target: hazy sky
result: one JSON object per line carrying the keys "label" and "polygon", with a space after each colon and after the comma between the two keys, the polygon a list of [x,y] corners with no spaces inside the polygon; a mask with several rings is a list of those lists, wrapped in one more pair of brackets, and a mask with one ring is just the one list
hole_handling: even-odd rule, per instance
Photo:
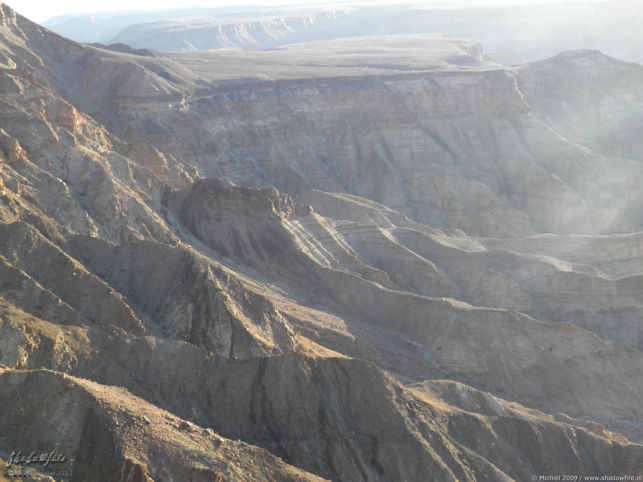
{"label": "hazy sky", "polygon": [[[85,0],[2,0],[18,12],[37,22],[42,22],[53,16],[71,13],[87,13],[99,11],[134,10],[174,8],[182,8],[194,6],[207,6],[211,7],[232,6],[244,4],[259,5],[309,5],[309,3],[298,0],[250,0],[242,2],[226,0],[194,0],[190,1],[164,0],[112,0],[108,2],[93,2]],[[459,4],[475,4],[492,6],[510,4],[556,3],[557,0],[429,0],[422,3],[429,5],[452,6]],[[393,0],[384,2],[366,1],[362,2],[349,0],[328,2],[322,0],[314,3],[344,3],[349,4],[354,3],[421,3],[411,0]]]}

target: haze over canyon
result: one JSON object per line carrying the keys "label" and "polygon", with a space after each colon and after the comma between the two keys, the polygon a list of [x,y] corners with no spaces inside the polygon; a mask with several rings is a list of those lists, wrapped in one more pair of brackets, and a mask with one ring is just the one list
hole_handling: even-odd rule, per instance
{"label": "haze over canyon", "polygon": [[[0,481],[30,472],[25,480],[133,481],[303,480],[372,481],[519,481],[567,475],[642,480],[643,471],[643,73],[635,28],[616,34],[607,28],[631,10],[615,10],[604,17],[606,50],[558,50],[567,41],[521,31],[522,42],[492,43],[499,10],[470,10],[423,11],[413,23],[408,8],[328,8],[284,14],[235,11],[232,17],[142,20],[79,43],[34,23],[0,2],[0,465]],[[19,458],[32,453],[64,456],[48,465]],[[69,18],[55,28],[78,33],[85,20]],[[633,2],[596,2],[601,13],[612,3],[632,7]],[[544,16],[555,6],[530,7]],[[463,32],[448,32],[458,19]],[[568,7],[590,12],[589,3]],[[474,19],[489,14],[473,31]],[[522,17],[527,25],[541,17]]]}

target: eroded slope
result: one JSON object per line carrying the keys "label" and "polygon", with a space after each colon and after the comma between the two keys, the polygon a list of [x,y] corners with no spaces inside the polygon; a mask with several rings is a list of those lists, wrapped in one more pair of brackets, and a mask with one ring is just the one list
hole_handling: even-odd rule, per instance
{"label": "eroded slope", "polygon": [[[312,66],[300,63],[324,44],[292,47],[294,65],[273,68],[267,60],[254,77],[244,80],[237,66],[256,58],[235,57],[219,75],[205,57],[165,57],[152,52],[110,51],[73,43],[40,28],[1,5],[0,90],[0,352],[2,405],[12,407],[2,422],[1,457],[7,461],[13,447],[34,441],[76,452],[75,478],[146,477],[165,481],[171,477],[256,479],[415,480],[430,477],[447,480],[521,480],[539,473],[637,474],[643,471],[641,419],[641,317],[639,236],[531,236],[539,231],[601,233],[629,231],[639,226],[638,164],[583,145],[550,119],[526,87],[540,70],[506,71],[483,62],[476,48],[435,38],[380,40],[389,54],[406,47],[409,56],[381,66],[372,47],[354,59],[331,52]],[[65,414],[54,430],[34,419],[25,421],[29,430],[16,430],[22,409]],[[433,41],[435,48],[418,73],[403,72],[402,67]],[[570,69],[594,69],[596,56],[585,53]],[[341,74],[319,76],[336,57]],[[606,80],[621,72],[599,61]],[[456,51],[471,61],[464,67],[449,57]],[[103,434],[94,445],[84,443],[90,432]],[[471,234],[503,235],[506,239],[470,238]],[[609,169],[627,174],[601,177]]]}

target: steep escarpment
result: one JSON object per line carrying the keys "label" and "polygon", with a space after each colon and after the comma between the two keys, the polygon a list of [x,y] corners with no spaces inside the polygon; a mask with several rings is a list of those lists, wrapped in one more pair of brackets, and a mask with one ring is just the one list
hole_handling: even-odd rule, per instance
{"label": "steep escarpment", "polygon": [[[387,229],[325,219],[271,190],[237,188],[223,181],[203,181],[181,193],[169,205],[177,219],[184,220],[187,231],[216,252],[258,270],[271,272],[271,279],[300,303],[326,307],[346,320],[359,319],[412,338],[421,345],[431,360],[443,369],[490,384],[501,392],[546,409],[600,418],[619,412],[619,417],[635,420],[641,415],[631,409],[641,388],[633,385],[630,392],[621,390],[618,397],[606,396],[636,373],[640,364],[641,305],[614,280],[589,265],[574,264],[547,257],[520,255],[507,251],[487,250],[474,240],[426,233],[408,228]],[[587,357],[609,359],[608,365],[627,375],[608,390],[605,377],[579,361]],[[227,201],[241,197],[248,200],[241,205],[255,207],[250,214]],[[596,405],[582,394],[585,390],[603,393]],[[559,393],[562,386],[575,386],[574,393],[584,400]],[[530,313],[548,324],[507,309]],[[624,342],[617,350],[604,339]],[[317,343],[326,344],[323,337],[312,337]],[[266,258],[265,247],[270,247],[271,256]],[[584,329],[593,330],[601,339]],[[609,309],[610,303],[621,306]]]}
{"label": "steep escarpment", "polygon": [[[144,411],[145,404],[120,391],[82,382],[110,400],[119,394],[118,404],[112,399],[108,407],[118,405],[107,414],[118,417],[122,428],[113,436],[126,441],[130,428],[159,436],[158,423],[173,425],[186,435],[174,435],[174,447],[186,437],[195,438],[201,432],[218,443],[221,456],[223,440],[198,427],[210,427],[222,434],[255,442],[297,465],[334,479],[415,478],[427,473],[440,474],[446,479],[475,480],[483,474],[494,480],[523,477],[542,466],[552,470],[562,470],[568,462],[561,464],[557,446],[578,453],[574,468],[589,473],[614,470],[618,473],[628,473],[637,467],[636,446],[606,432],[597,435],[571,419],[564,422],[549,421],[543,414],[513,405],[501,409],[507,402],[496,400],[496,413],[472,405],[463,411],[443,404],[437,397],[414,396],[370,364],[349,359],[327,358],[307,358],[295,355],[274,358],[233,361],[218,357],[203,359],[203,350],[174,342],[159,342],[117,333],[102,333],[102,329],[86,331],[94,350],[84,353],[75,349],[68,329],[33,320],[29,346],[23,343],[27,355],[22,366],[46,362],[53,348],[47,339],[54,338],[78,358],[72,372],[81,376],[88,371],[117,381],[143,397],[186,417],[194,423],[182,422],[174,416],[155,417],[159,410]],[[518,465],[505,448],[516,444],[532,424],[548,436],[546,441],[518,449],[522,462]],[[149,460],[145,449],[138,444],[136,460],[142,460],[153,472],[159,464]],[[149,376],[170,359],[175,368],[160,377]],[[116,368],[101,375],[97,368],[110,363]],[[3,344],[3,363],[12,361]],[[572,432],[575,440],[573,448],[566,447]],[[180,376],[189,366],[194,377]],[[77,457],[79,465],[86,455],[79,451]],[[69,386],[79,382],[67,377]],[[108,356],[94,356],[96,350]],[[403,467],[399,460],[409,460]],[[125,355],[138,352],[138,357]],[[484,410],[486,415],[474,415]],[[611,456],[602,455],[608,449]]]}
{"label": "steep escarpment", "polygon": [[264,49],[290,43],[317,38],[329,38],[329,32],[337,29],[336,24],[342,22],[352,9],[325,10],[310,13],[304,12],[284,17],[278,16],[240,19],[232,23],[227,19],[208,18],[179,20],[167,20],[125,27],[112,40],[136,46],[141,43],[141,35],[147,39],[142,43],[153,44],[156,50],[165,51],[211,50],[219,48],[239,47]]}
{"label": "steep escarpment", "polygon": [[[341,53],[337,42],[308,44],[271,52],[170,55],[76,44],[39,27],[2,6],[0,49],[0,404],[8,409],[0,418],[0,459],[8,461],[13,451],[57,450],[73,456],[72,478],[87,480],[423,480],[524,480],[543,473],[631,475],[643,472],[641,294],[640,234],[627,232],[639,227],[638,165],[569,136],[560,111],[547,118],[534,76],[554,73],[558,61],[509,71],[487,63],[469,43],[427,36],[345,41],[359,51]],[[566,69],[581,77],[588,68],[601,67],[600,84],[622,73],[622,64],[581,53]],[[634,75],[621,83],[619,96],[639,97]]]}
{"label": "steep escarpment", "polygon": [[[615,149],[588,151],[574,142],[583,140],[555,124],[530,94],[534,80],[544,68],[504,71],[469,54],[472,62],[455,69],[450,60],[461,44],[430,36],[411,36],[402,41],[383,38],[383,51],[376,51],[368,39],[354,43],[361,55],[348,57],[331,41],[331,55],[324,51],[327,43],[321,42],[279,51],[249,54],[254,69],[240,77],[238,59],[227,54],[211,53],[148,57],[92,49],[81,53],[53,42],[59,64],[49,68],[68,95],[90,112],[107,119],[129,142],[124,153],[153,168],[166,181],[195,166],[202,175],[224,177],[238,183],[277,187],[293,194],[312,188],[350,193],[381,202],[421,222],[445,228],[460,228],[471,234],[508,236],[513,233],[539,232],[580,233],[624,232],[638,227],[641,198],[636,188],[642,175],[638,163],[614,157]],[[580,52],[579,61],[559,70],[606,85],[623,78],[615,63],[597,61],[596,55]],[[605,108],[615,113],[605,118],[612,133],[636,113],[630,101],[632,115],[619,117],[617,102]],[[582,115],[582,96],[591,95],[593,83],[586,83],[572,94],[578,99],[568,115]],[[377,64],[378,54],[388,57],[402,48],[411,53],[409,59],[398,56],[385,65]],[[66,79],[63,68],[83,70],[81,78]],[[420,62],[413,75],[404,71],[404,61]],[[635,65],[626,78],[629,85],[638,85]],[[343,60],[337,73],[327,77],[336,57]],[[553,81],[551,87],[563,97],[566,84]],[[324,53],[313,65],[306,59]],[[634,88],[631,93],[637,100],[641,94]]]}
{"label": "steep escarpment", "polygon": [[[69,250],[120,293],[125,294],[129,303],[142,311],[167,338],[187,341],[195,345],[204,347],[216,354],[236,358],[274,354],[293,351],[297,344],[295,336],[287,322],[266,296],[247,288],[235,273],[190,250],[144,241],[116,246],[92,238],[77,237],[70,239]],[[148,274],[143,280],[137,274],[144,271]],[[163,265],[156,264],[157,259],[164,259]]]}
{"label": "steep escarpment", "polygon": [[643,154],[639,137],[634,133],[640,130],[640,114],[642,107],[640,102],[642,70],[640,65],[621,61],[607,56],[599,51],[573,51],[560,54],[552,58],[521,67],[520,86],[528,102],[556,129],[570,139],[605,155],[641,160]]}
{"label": "steep escarpment", "polygon": [[[3,69],[3,81],[11,84],[14,88],[1,91],[0,109],[4,120],[0,143],[4,158],[1,175],[4,187],[2,200],[4,218],[8,221],[26,217],[48,236],[56,236],[67,230],[93,235],[101,234],[111,239],[123,239],[150,236],[156,239],[171,240],[171,235],[151,206],[160,191],[159,181],[149,171],[116,152],[117,142],[104,127],[79,111],[46,84],[50,79],[33,67],[16,67],[21,63],[27,65],[25,60],[14,54],[16,68]],[[21,49],[25,41],[8,37],[6,48]],[[138,220],[130,223],[124,221],[130,216]]]}
{"label": "steep escarpment", "polygon": [[247,7],[156,10],[137,12],[97,12],[92,14],[55,17],[43,24],[59,33],[79,41],[92,42],[124,41],[135,46],[165,50],[182,51],[195,48],[210,49],[234,45],[246,48],[266,49],[293,43],[325,39],[340,39],[370,35],[402,35],[440,32],[447,35],[475,39],[483,44],[492,57],[511,64],[542,59],[570,49],[600,48],[616,57],[640,63],[643,59],[639,50],[641,25],[638,3],[634,0],[614,0],[610,3],[587,1],[565,2],[497,3],[480,8],[480,3],[472,1],[444,4],[410,3],[406,5],[395,3],[293,6],[289,7]]}
{"label": "steep escarpment", "polygon": [[[49,448],[65,459],[46,466],[35,464],[28,466],[29,471],[59,474],[76,479],[93,480],[139,480],[152,481],[158,478],[179,477],[185,480],[246,480],[249,476],[268,480],[321,480],[314,476],[287,465],[264,450],[242,443],[224,439],[210,429],[198,427],[151,405],[121,389],[99,385],[89,381],[46,370],[12,370],[5,367],[0,372],[3,388],[0,400],[9,408],[17,400],[23,401],[22,410],[12,410],[10,416],[2,418],[2,431],[11,434],[10,440],[3,441],[11,447],[21,447],[20,452],[27,456],[34,447],[34,435],[38,440],[38,446]],[[36,405],[24,404],[29,399],[32,389],[49,396]],[[58,437],[61,432],[66,434],[64,442]]]}
{"label": "steep escarpment", "polygon": [[[206,176],[222,176],[240,184],[273,185],[295,194],[313,188],[357,195],[381,202],[420,222],[440,227],[465,229],[470,234],[507,236],[512,233],[554,232],[567,233],[623,232],[637,226],[640,198],[633,184],[640,182],[640,166],[630,161],[603,157],[565,139],[533,111],[519,88],[518,75],[509,71],[488,71],[482,72],[437,73],[388,77],[375,75],[357,78],[281,81],[275,86],[229,86],[183,99],[180,109],[153,111],[154,123],[141,116],[138,108],[124,106],[120,122],[133,127],[132,137],[144,139],[177,158],[190,159]],[[167,133],[191,142],[183,146]],[[628,172],[627,178],[613,173]],[[621,186],[626,185],[626,201]]]}

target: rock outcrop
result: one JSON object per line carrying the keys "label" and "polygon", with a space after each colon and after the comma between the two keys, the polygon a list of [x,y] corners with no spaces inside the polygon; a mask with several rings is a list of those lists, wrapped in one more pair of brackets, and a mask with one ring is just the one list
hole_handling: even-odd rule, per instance
{"label": "rock outcrop", "polygon": [[[227,440],[207,428],[202,428],[151,405],[121,389],[106,386],[46,370],[18,370],[1,368],[0,377],[3,388],[0,399],[8,410],[0,422],[3,433],[11,435],[3,442],[14,448],[13,453],[27,455],[32,452],[56,454],[55,461],[48,464],[38,463],[23,465],[23,470],[78,480],[136,480],[147,481],[177,478],[193,481],[244,480],[248,479],[301,481],[322,480],[286,464],[266,451],[238,441]],[[43,394],[36,404],[24,403],[31,399],[33,391]],[[15,407],[17,401],[21,401],[20,406]]]}
{"label": "rock outcrop", "polygon": [[[65,454],[72,480],[525,480],[539,474],[636,475],[643,473],[641,234],[638,140],[632,133],[612,137],[597,132],[598,118],[610,131],[631,123],[641,106],[640,69],[593,52],[576,52],[511,71],[489,63],[469,43],[432,36],[350,40],[362,53],[342,53],[337,42],[306,44],[272,52],[164,54],[77,44],[44,30],[0,3],[0,407],[0,459],[9,463],[13,452],[52,451]],[[587,116],[581,110],[592,93],[606,112]],[[552,99],[570,99],[564,109],[550,103],[542,90],[562,86]],[[47,481],[47,469],[22,460],[18,470],[39,468],[34,476]],[[614,107],[625,99],[633,99],[627,111]],[[573,90],[565,79],[585,79]],[[587,120],[585,128],[573,130],[578,118]],[[599,90],[614,79],[616,88]]]}
{"label": "rock outcrop", "polygon": [[249,49],[268,49],[299,42],[355,37],[375,34],[400,35],[436,33],[479,40],[493,58],[511,65],[545,58],[565,50],[599,48],[613,56],[638,63],[643,62],[643,57],[639,48],[642,28],[637,0],[613,0],[609,2],[579,1],[572,2],[497,3],[480,8],[481,3],[474,1],[452,2],[448,5],[429,3],[403,5],[398,3],[323,5],[280,7],[195,8],[131,12],[96,12],[91,15],[56,16],[43,24],[64,36],[86,42],[125,42],[133,46],[173,51],[238,47]]}

